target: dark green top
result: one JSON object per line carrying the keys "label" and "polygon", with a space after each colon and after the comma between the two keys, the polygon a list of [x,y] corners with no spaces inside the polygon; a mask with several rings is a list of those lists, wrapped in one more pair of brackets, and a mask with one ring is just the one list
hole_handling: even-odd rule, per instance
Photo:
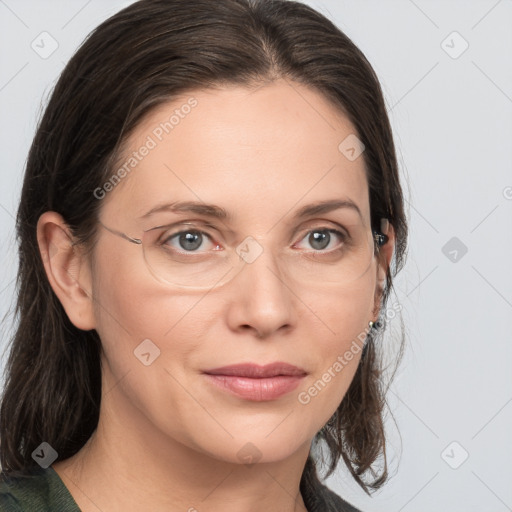
{"label": "dark green top", "polygon": [[[78,506],[59,476],[52,467],[45,469],[37,467],[31,469],[31,476],[25,477],[8,477],[0,473],[0,512],[81,512]],[[313,494],[303,493],[303,500],[309,512],[325,512],[329,511],[342,512],[360,512],[323,485]]]}
{"label": "dark green top", "polygon": [[3,476],[0,480],[0,512],[45,512],[49,511],[62,512],[80,512],[80,509],[59,476],[52,467],[44,469],[39,466],[31,470],[31,476],[14,478]]}

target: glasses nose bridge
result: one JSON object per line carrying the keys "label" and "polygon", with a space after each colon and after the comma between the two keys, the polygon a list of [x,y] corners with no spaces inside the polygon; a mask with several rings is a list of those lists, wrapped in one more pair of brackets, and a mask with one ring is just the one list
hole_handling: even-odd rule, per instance
{"label": "glasses nose bridge", "polygon": [[257,267],[261,266],[268,271],[270,270],[275,274],[280,274],[282,269],[280,267],[278,263],[281,255],[279,251],[275,251],[271,248],[271,244],[268,236],[263,242],[261,239],[257,239],[251,235],[248,235],[235,249],[235,255],[237,259],[237,263],[241,270],[251,267]]}

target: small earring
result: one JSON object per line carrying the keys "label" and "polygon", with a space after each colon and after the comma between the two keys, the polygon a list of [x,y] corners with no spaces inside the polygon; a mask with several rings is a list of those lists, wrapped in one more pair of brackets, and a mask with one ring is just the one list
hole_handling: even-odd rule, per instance
{"label": "small earring", "polygon": [[370,330],[371,330],[377,327],[377,323],[372,321],[369,321],[368,326]]}

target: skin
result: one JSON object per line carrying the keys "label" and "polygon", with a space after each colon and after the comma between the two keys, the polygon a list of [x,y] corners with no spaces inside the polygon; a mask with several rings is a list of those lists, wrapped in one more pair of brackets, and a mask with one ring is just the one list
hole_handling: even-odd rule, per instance
{"label": "skin", "polygon": [[[220,205],[233,214],[233,221],[213,221],[235,248],[249,234],[265,248],[261,255],[225,286],[207,293],[173,289],[154,279],[145,265],[141,248],[101,229],[92,260],[70,245],[69,230],[61,216],[52,211],[41,215],[37,228],[38,240],[49,281],[73,324],[82,330],[96,329],[102,341],[102,398],[98,428],[85,446],[73,457],[52,465],[83,512],[112,510],[137,511],[141,509],[156,511],[305,511],[298,485],[313,437],[335,411],[346,392],[359,363],[360,351],[306,406],[298,401],[298,394],[312,387],[378,315],[382,278],[392,256],[395,236],[390,226],[390,241],[381,249],[382,259],[373,258],[368,273],[344,288],[294,282],[273,256],[273,251],[286,249],[293,229],[304,227],[292,242],[303,239],[308,229],[354,217],[354,212],[336,211],[294,223],[290,219],[297,208],[320,200],[349,198],[358,205],[368,227],[370,210],[363,156],[351,162],[337,149],[341,141],[356,130],[319,92],[282,80],[255,89],[233,87],[193,92],[198,104],[102,201],[101,222],[138,239],[146,228],[161,222],[201,218],[194,214],[164,214],[144,222],[136,219],[161,201],[199,200]],[[242,362],[268,363],[286,361],[309,372],[297,389],[273,401],[252,402],[230,395],[207,382],[201,370]],[[131,134],[128,153],[139,148],[156,127],[189,99],[191,93],[157,108]],[[160,349],[160,356],[145,367],[132,351],[147,337]],[[249,442],[257,461],[254,465],[244,464],[237,454]]]}

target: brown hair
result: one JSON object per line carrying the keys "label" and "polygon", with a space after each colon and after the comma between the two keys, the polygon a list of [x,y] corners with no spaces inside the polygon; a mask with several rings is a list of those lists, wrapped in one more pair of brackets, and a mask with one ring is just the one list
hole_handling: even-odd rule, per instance
{"label": "brown hair", "polygon": [[[83,331],[72,325],[46,277],[36,238],[36,224],[41,214],[50,210],[61,214],[80,243],[93,248],[101,203],[93,192],[110,178],[123,143],[145,115],[159,105],[187,91],[231,84],[253,87],[281,78],[304,84],[320,92],[350,119],[365,147],[363,155],[368,177],[372,228],[379,230],[381,217],[389,219],[397,237],[393,263],[388,272],[381,305],[381,316],[392,288],[392,279],[404,264],[407,227],[393,139],[380,84],[369,62],[353,42],[328,19],[303,3],[284,0],[140,0],[105,21],[90,34],[63,70],[41,119],[29,153],[16,222],[19,251],[19,267],[17,277],[16,327],[6,367],[6,382],[0,409],[0,463],[5,473],[21,475],[34,464],[30,454],[44,439],[65,459],[79,451],[97,427],[101,395],[100,338],[95,330]],[[314,439],[325,441],[329,454],[328,477],[342,458],[359,485],[366,491],[379,488],[388,478],[384,424],[385,389],[382,383],[382,365],[376,348],[385,329],[370,330],[355,377],[334,416]],[[301,489],[309,494],[318,482],[315,457],[310,453],[302,478]],[[379,474],[373,467],[382,455],[385,463]],[[404,343],[403,326],[397,364],[402,356]],[[368,473],[375,477],[366,482]]]}

